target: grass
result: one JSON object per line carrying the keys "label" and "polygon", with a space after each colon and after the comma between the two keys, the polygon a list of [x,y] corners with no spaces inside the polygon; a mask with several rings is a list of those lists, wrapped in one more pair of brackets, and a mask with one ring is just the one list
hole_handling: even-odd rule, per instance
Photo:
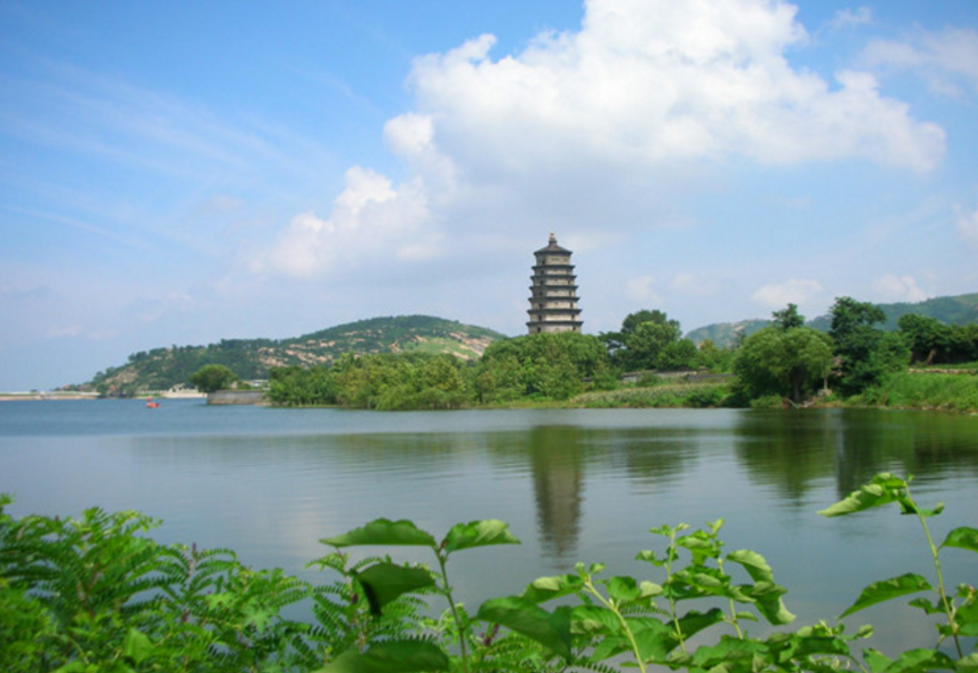
{"label": "grass", "polygon": [[890,377],[882,386],[864,392],[857,401],[871,405],[884,407],[972,412],[978,411],[978,375],[934,373],[917,371],[897,374]]}
{"label": "grass", "polygon": [[649,387],[630,387],[609,391],[601,391],[585,393],[572,399],[574,406],[589,408],[674,408],[678,407],[697,408],[704,408],[725,406],[730,396],[729,385],[718,385],[714,383],[668,383]]}

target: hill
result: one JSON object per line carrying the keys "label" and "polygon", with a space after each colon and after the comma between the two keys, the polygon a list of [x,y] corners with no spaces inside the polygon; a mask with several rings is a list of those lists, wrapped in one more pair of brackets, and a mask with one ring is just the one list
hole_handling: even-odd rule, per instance
{"label": "hill", "polygon": [[[935,298],[915,303],[878,304],[886,316],[883,328],[889,330],[896,330],[899,317],[908,314],[916,314],[934,318],[945,324],[952,325],[966,325],[978,321],[978,293]],[[698,344],[709,338],[720,347],[733,346],[742,336],[747,336],[771,324],[771,320],[753,319],[730,323],[717,323],[698,328],[688,333],[686,336]],[[831,324],[831,315],[823,315],[808,321],[805,325],[827,332]]]}
{"label": "hill", "polygon": [[130,354],[126,364],[100,372],[88,383],[79,387],[113,395],[128,395],[145,390],[165,390],[182,385],[189,385],[189,377],[201,367],[208,364],[219,364],[229,367],[245,380],[266,378],[270,367],[325,364],[345,353],[419,352],[450,353],[465,359],[478,358],[491,342],[507,336],[491,330],[433,317],[415,316],[380,317],[337,326],[290,339],[236,339],[203,346],[175,346]]}

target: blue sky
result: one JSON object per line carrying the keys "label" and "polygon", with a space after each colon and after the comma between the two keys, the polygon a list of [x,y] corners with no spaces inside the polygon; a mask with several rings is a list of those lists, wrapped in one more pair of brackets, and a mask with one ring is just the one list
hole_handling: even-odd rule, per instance
{"label": "blue sky", "polygon": [[294,336],[361,318],[424,313],[518,334],[524,331],[532,254],[552,233],[575,254],[586,333],[615,330],[630,311],[658,307],[689,330],[711,323],[763,317],[793,301],[810,318],[824,313],[839,295],[879,303],[978,292],[978,4],[959,0],[846,2],[830,0],[575,0],[482,2],[343,0],[278,3],[220,0],[197,3],[62,0],[56,3],[3,0],[0,17],[0,390],[44,389],[81,381],[141,350],[238,338]]}

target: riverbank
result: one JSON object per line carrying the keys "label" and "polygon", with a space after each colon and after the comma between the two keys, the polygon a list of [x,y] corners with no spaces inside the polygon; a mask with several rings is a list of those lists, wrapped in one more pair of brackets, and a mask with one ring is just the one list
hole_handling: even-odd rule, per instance
{"label": "riverbank", "polygon": [[0,393],[0,402],[7,401],[27,401],[50,400],[90,400],[99,398],[98,393],[94,392],[89,393],[73,391],[69,392],[46,392],[32,391],[30,392],[14,392]]}

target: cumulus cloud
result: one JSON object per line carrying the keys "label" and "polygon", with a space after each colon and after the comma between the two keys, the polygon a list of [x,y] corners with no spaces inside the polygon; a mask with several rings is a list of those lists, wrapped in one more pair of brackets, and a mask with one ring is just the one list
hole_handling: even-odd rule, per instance
{"label": "cumulus cloud", "polygon": [[978,92],[978,31],[971,29],[949,28],[934,32],[919,29],[903,40],[875,40],[868,45],[861,56],[861,60],[867,67],[888,70],[913,72],[924,80],[932,91],[954,97],[963,96],[967,91]]}
{"label": "cumulus cloud", "polygon": [[875,290],[883,301],[890,302],[909,302],[913,303],[923,301],[928,298],[928,294],[918,286],[917,282],[913,277],[908,275],[898,276],[894,274],[887,274],[874,281],[873,285]]}
{"label": "cumulus cloud", "polygon": [[428,218],[427,196],[420,178],[395,187],[390,179],[369,169],[355,167],[346,172],[346,189],[335,199],[331,215],[324,220],[310,211],[294,217],[268,256],[268,262],[275,269],[295,277],[311,277],[358,266],[364,259],[422,259],[437,254],[437,237],[426,236],[422,230]]}
{"label": "cumulus cloud", "polygon": [[660,296],[653,287],[654,279],[650,276],[641,276],[627,281],[626,286],[626,295],[628,298],[638,302],[655,303],[660,302]]}
{"label": "cumulus cloud", "polygon": [[978,248],[978,209],[971,212],[963,212],[959,213],[957,224],[958,230],[963,239],[971,246]]}
{"label": "cumulus cloud", "polygon": [[855,10],[847,8],[837,11],[830,24],[835,29],[844,29],[853,28],[862,25],[871,23],[873,19],[871,7],[863,6]]}
{"label": "cumulus cloud", "polygon": [[801,304],[815,297],[821,290],[821,284],[814,280],[791,279],[783,283],[765,285],[754,292],[751,296],[751,300],[758,304],[767,308],[774,309],[784,308],[788,303]]}
{"label": "cumulus cloud", "polygon": [[748,159],[767,166],[856,158],[921,171],[931,170],[943,155],[945,138],[941,127],[913,119],[906,104],[881,95],[875,78],[866,72],[840,71],[831,82],[789,63],[786,53],[808,39],[793,6],[779,0],[587,0],[581,30],[538,35],[522,53],[492,58],[495,37],[483,34],[449,51],[416,58],[409,78],[417,108],[387,122],[384,132],[389,149],[406,163],[409,175],[399,184],[364,167],[349,169],[346,188],[325,218],[311,212],[295,216],[261,266],[307,278],[355,266],[362,260],[429,259],[442,253],[442,238],[492,230],[495,235],[522,234],[529,223],[546,228],[556,219],[568,235],[592,228],[597,217],[620,230],[642,226],[635,212],[647,209],[651,184],[669,196],[667,182],[680,165]]}
{"label": "cumulus cloud", "polygon": [[885,163],[926,170],[932,167],[943,151],[944,135],[938,127],[913,121],[905,105],[879,95],[874,78],[864,73],[842,72],[832,84],[807,71],[792,69],[785,57],[786,50],[807,37],[804,28],[794,20],[795,8],[785,3],[754,0],[684,1],[590,0],[581,32],[541,36],[521,55],[493,61],[489,55],[494,39],[483,35],[450,52],[423,57],[415,63],[412,79],[420,107],[437,114],[439,138],[460,157],[485,169],[526,171],[556,166],[570,158],[645,164],[681,159],[742,155],[771,164],[861,156]]}

